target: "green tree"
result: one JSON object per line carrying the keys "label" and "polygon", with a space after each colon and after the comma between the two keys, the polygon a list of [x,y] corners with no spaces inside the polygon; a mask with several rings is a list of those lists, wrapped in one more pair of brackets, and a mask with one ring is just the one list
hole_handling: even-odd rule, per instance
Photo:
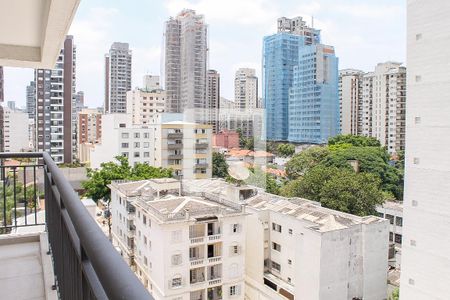
{"label": "green tree", "polygon": [[225,159],[225,156],[221,153],[219,153],[213,152],[212,159],[212,173],[213,177],[226,178],[228,175],[228,165]]}
{"label": "green tree", "polygon": [[380,181],[375,175],[366,173],[357,173],[347,170],[343,170],[330,178],[324,185],[320,193],[320,202],[325,207],[360,216],[372,215],[376,213],[376,206],[381,204],[384,202],[384,198],[380,188]]}
{"label": "green tree", "polygon": [[319,164],[322,160],[328,156],[330,152],[328,148],[326,147],[315,146],[294,155],[286,164],[285,168],[287,175],[289,179],[295,179],[304,175],[310,169]]}
{"label": "green tree", "polygon": [[395,288],[389,298],[389,300],[398,300],[400,299],[399,288],[396,288],[396,290]]}
{"label": "green tree", "polygon": [[288,157],[292,156],[295,152],[295,146],[291,144],[279,144],[277,148],[277,152],[280,156],[284,157]]}
{"label": "green tree", "polygon": [[326,167],[322,165],[318,165],[307,172],[304,177],[290,182],[281,189],[281,194],[288,197],[300,197],[320,202],[325,207],[361,216],[374,214],[376,206],[384,202],[383,194],[380,188],[380,181],[375,175],[364,173],[356,173],[350,169],[340,169],[336,167]]}
{"label": "green tree", "polygon": [[350,144],[356,147],[380,147],[381,145],[379,141],[375,138],[355,135],[349,135],[338,135],[329,139],[328,144],[328,145],[345,144]]}
{"label": "green tree", "polygon": [[132,180],[140,180],[154,178],[172,177],[172,169],[157,168],[144,164],[138,164],[134,167],[130,166],[126,157],[122,156],[116,156],[114,161],[102,163],[100,169],[88,169],[87,174],[88,180],[82,183],[83,188],[86,190],[86,196],[91,197],[94,201],[98,201],[100,199],[110,200],[110,191],[107,185],[108,185],[114,180],[123,180],[127,179]]}
{"label": "green tree", "polygon": [[319,163],[327,167],[335,167],[347,169],[351,169],[352,168],[349,163],[350,160],[357,160],[359,163],[359,171],[362,173],[370,173],[381,179],[381,186],[383,190],[392,193],[398,200],[402,199],[403,189],[401,172],[389,163],[389,155],[385,149],[380,147],[351,147],[349,148],[343,148],[337,151],[332,151]]}

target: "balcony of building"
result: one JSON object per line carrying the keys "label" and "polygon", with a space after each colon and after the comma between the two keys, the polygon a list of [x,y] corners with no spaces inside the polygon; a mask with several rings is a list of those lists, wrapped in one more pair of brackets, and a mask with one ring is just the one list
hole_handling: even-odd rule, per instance
{"label": "balcony of building", "polygon": [[204,283],[206,278],[206,274],[205,267],[197,267],[199,268],[191,269],[190,272],[190,284],[192,285],[196,285]]}
{"label": "balcony of building", "polygon": [[222,242],[216,242],[218,243],[208,244],[207,247],[207,260],[209,264],[218,263],[220,263],[222,258]]}
{"label": "balcony of building", "polygon": [[201,246],[190,247],[189,252],[189,258],[191,266],[191,268],[194,267],[199,266],[204,264],[205,260],[205,249],[203,245],[199,245]]}
{"label": "balcony of building", "polygon": [[[148,292],[112,245],[96,222],[88,212],[71,186],[48,153],[0,153],[0,234],[0,287],[2,299],[153,299]],[[5,161],[17,161],[14,165]]]}
{"label": "balcony of building", "polygon": [[190,300],[202,300],[206,299],[205,294],[205,290],[204,289],[200,290],[194,291],[190,293]]}

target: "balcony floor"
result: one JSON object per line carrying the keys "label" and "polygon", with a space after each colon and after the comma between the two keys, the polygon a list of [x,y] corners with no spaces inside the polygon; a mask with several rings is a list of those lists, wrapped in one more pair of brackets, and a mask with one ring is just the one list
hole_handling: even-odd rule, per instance
{"label": "balcony floor", "polygon": [[13,234],[0,236],[0,290],[2,299],[21,299],[25,300],[38,299],[57,299],[56,291],[51,289],[53,275],[50,256],[46,254],[47,239],[45,233],[34,233],[30,234]]}

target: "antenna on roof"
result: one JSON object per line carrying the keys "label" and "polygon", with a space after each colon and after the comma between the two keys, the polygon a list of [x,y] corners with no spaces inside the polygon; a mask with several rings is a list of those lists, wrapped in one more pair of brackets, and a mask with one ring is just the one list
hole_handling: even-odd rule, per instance
{"label": "antenna on roof", "polygon": [[312,14],[311,19],[311,27],[314,28],[314,17]]}

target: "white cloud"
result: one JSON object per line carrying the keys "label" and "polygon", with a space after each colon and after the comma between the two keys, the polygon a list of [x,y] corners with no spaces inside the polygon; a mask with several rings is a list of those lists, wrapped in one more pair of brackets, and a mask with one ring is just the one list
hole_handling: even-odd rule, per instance
{"label": "white cloud", "polygon": [[142,79],[145,74],[160,75],[161,47],[156,47],[142,48],[132,48],[133,54],[132,72],[133,80],[133,88],[138,86],[142,86]]}
{"label": "white cloud", "polygon": [[204,14],[208,22],[224,22],[233,24],[252,25],[258,25],[265,24],[268,22],[273,22],[279,15],[279,10],[274,1],[262,0],[229,0],[225,1],[221,0],[202,0],[198,1],[186,0],[166,0],[165,4],[171,17],[177,15],[182,9],[186,8],[195,9],[199,14]]}

